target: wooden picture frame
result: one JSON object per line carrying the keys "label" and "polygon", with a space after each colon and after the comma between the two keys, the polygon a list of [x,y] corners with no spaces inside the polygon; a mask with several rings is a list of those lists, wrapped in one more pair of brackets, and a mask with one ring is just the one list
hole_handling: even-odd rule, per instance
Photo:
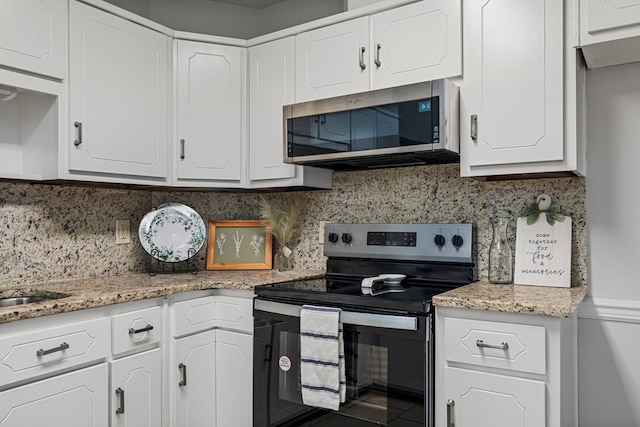
{"label": "wooden picture frame", "polygon": [[259,220],[210,220],[208,224],[206,270],[245,270],[272,269],[272,236],[268,229],[268,222]]}

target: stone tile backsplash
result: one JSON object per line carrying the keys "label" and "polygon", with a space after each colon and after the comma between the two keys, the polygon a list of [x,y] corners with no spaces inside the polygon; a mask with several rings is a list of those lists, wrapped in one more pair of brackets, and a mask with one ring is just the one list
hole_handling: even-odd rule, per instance
{"label": "stone tile backsplash", "polygon": [[[180,202],[192,207],[206,220],[239,219],[258,219],[260,194],[246,192],[181,192],[126,190],[23,184],[0,183],[0,240],[2,281],[0,287],[68,278],[98,277],[133,271],[145,271],[149,258],[139,244],[137,229],[141,218],[154,206],[167,202]],[[499,214],[511,217],[509,235],[515,248],[515,217],[542,192],[549,194],[566,214],[573,217],[573,243],[572,280],[574,284],[586,284],[586,267],[585,179],[581,177],[488,182],[459,177],[459,165],[451,164],[352,172],[335,172],[333,190],[299,192],[307,201],[304,224],[294,248],[296,269],[323,269],[325,261],[318,238],[319,221],[343,222],[473,222],[477,227],[479,275],[486,278],[488,249],[491,239],[490,218]],[[132,243],[128,245],[115,245],[115,219],[131,219]],[[275,192],[262,194],[269,200],[283,203],[296,193]],[[194,262],[203,269],[206,252],[204,247]]]}

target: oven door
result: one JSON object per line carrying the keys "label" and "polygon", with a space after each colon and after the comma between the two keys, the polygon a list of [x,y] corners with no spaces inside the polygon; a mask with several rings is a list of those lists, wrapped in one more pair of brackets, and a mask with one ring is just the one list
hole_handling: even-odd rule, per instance
{"label": "oven door", "polygon": [[431,322],[430,316],[394,315],[373,312],[343,311],[340,317],[343,323],[347,393],[346,401],[337,412],[312,407],[302,404],[300,380],[300,350],[299,321],[300,305],[256,299],[254,314],[254,427],[273,426],[338,425],[345,422],[345,417],[360,420],[359,425],[375,425],[432,426],[432,391],[433,360]]}

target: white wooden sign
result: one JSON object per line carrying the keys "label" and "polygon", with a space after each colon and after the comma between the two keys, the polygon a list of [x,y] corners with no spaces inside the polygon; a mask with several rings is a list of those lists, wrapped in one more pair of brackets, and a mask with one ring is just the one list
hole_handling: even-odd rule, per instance
{"label": "white wooden sign", "polygon": [[553,226],[549,225],[545,213],[541,211],[538,220],[529,226],[526,218],[518,218],[517,223],[516,246],[514,280],[514,284],[565,287],[571,287],[571,234],[572,222],[570,217],[565,216],[563,221],[556,221]]}

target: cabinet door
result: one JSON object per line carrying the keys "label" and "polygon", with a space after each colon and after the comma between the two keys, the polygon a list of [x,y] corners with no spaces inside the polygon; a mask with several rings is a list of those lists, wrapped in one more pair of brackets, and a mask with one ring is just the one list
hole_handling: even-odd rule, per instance
{"label": "cabinet door", "polygon": [[563,2],[548,0],[471,0],[465,2],[465,36],[466,68],[461,94],[461,151],[466,150],[467,162],[471,166],[511,164],[563,160],[564,151],[563,114]]}
{"label": "cabinet door", "polygon": [[111,427],[155,427],[161,425],[161,349],[155,349],[111,362]]}
{"label": "cabinet door", "polygon": [[583,0],[580,2],[582,19],[583,31],[587,37],[593,37],[593,40],[586,40],[591,42],[604,41],[635,36],[640,36],[640,1],[636,0]]}
{"label": "cabinet door", "polygon": [[20,69],[61,79],[65,79],[66,63],[66,26],[67,2],[56,0],[3,0],[0,5],[0,14],[4,17],[0,26],[0,64],[10,67]]}
{"label": "cabinet door", "polygon": [[445,395],[447,400],[453,401],[452,412],[452,422],[457,427],[538,427],[546,425],[545,382],[462,369],[445,367]]}
{"label": "cabinet door", "polygon": [[242,178],[241,162],[242,150],[242,83],[244,67],[241,48],[188,41],[177,41],[177,137],[176,145],[177,159],[177,179],[221,180],[238,181]]}
{"label": "cabinet door", "polygon": [[106,363],[97,366],[76,371],[13,389],[0,393],[0,427],[10,427],[62,426],[69,427],[107,427],[108,395],[108,369]]}
{"label": "cabinet door", "polygon": [[462,33],[461,2],[457,0],[426,0],[371,16],[372,41],[369,59],[372,72],[371,81],[372,89],[384,88],[461,75],[462,71]]}
{"label": "cabinet door", "polygon": [[216,358],[215,331],[208,331],[183,338],[174,341],[175,358],[171,367],[172,377],[170,388],[174,390],[175,402],[175,414],[174,427],[216,427],[216,375],[215,364]]}
{"label": "cabinet door", "polygon": [[70,142],[69,169],[76,171],[162,178],[167,176],[168,111],[168,60],[169,44],[166,36],[100,10],[72,1],[70,5]]}
{"label": "cabinet door", "polygon": [[364,17],[306,32],[296,36],[296,102],[302,102],[311,100],[367,91],[369,90],[370,72],[368,64],[369,52],[369,17]]}
{"label": "cabinet door", "polygon": [[249,172],[251,181],[273,179],[294,178],[296,171],[295,165],[283,163],[284,151],[284,137],[283,106],[294,103],[295,73],[294,57],[295,53],[295,38],[294,36],[249,48],[250,102],[250,155]]}
{"label": "cabinet door", "polygon": [[253,362],[253,337],[248,334],[239,333],[222,330],[216,330],[216,392],[217,426],[251,427],[253,420],[252,397],[253,378],[252,374]]}

